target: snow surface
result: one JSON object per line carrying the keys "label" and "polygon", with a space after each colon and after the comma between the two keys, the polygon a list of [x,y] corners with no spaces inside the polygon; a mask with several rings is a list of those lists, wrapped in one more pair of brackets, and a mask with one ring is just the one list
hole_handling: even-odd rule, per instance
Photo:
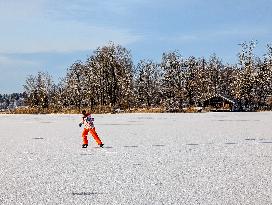
{"label": "snow surface", "polygon": [[98,133],[105,144],[105,148],[99,148],[91,138],[88,149],[81,149],[81,130],[78,126],[80,115],[0,115],[0,204],[170,204],[272,204],[272,165],[272,112],[260,113],[208,113],[186,114],[140,114],[94,115],[96,128]]}

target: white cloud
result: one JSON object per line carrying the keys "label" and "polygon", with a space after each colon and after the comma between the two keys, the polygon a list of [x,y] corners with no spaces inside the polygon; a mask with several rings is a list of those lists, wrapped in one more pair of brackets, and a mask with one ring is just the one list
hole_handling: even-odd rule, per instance
{"label": "white cloud", "polygon": [[207,40],[216,39],[225,39],[229,37],[240,37],[245,39],[250,38],[252,39],[250,40],[256,40],[253,38],[256,38],[260,36],[271,35],[271,31],[268,30],[270,29],[263,28],[259,28],[253,27],[255,28],[249,28],[245,27],[243,28],[235,26],[232,26],[234,27],[219,29],[221,28],[216,28],[213,30],[206,30],[192,31],[191,34],[184,34],[169,36],[164,36],[159,38],[159,40],[164,41],[178,43],[182,43]]}
{"label": "white cloud", "polygon": [[17,57],[13,56],[1,55],[0,53],[0,74],[1,72],[0,79],[0,93],[22,92],[22,85],[24,84],[26,77],[30,74],[35,73],[36,70],[40,68],[40,67],[39,63],[31,60],[21,59]]}
{"label": "white cloud", "polygon": [[[49,11],[53,6],[52,1],[38,0],[39,1],[30,0],[24,1],[25,4],[18,0],[11,0],[11,3],[0,3],[0,16],[3,20],[0,20],[1,33],[0,44],[0,53],[23,53],[46,52],[69,52],[81,50],[88,50],[93,49],[100,45],[111,41],[125,45],[132,43],[141,39],[141,36],[135,34],[126,29],[110,26],[100,25],[97,23],[89,23],[85,21],[81,22],[70,18],[55,18],[54,15],[58,12],[63,12],[59,7],[53,13]],[[80,10],[85,8],[80,6],[77,8],[71,4],[65,2],[65,6]],[[49,4],[51,1],[52,5]]]}
{"label": "white cloud", "polygon": [[23,31],[23,27],[19,34],[15,31],[10,35],[6,36],[6,40],[5,38],[0,39],[1,45],[0,52],[5,53],[48,52],[69,52],[81,50],[86,50],[93,49],[102,44],[112,41],[125,45],[132,43],[140,39],[141,36],[132,34],[125,30],[117,29],[105,28],[94,26],[90,26],[82,24],[75,22],[66,22],[58,23],[54,22],[48,23],[41,25],[34,24],[35,28],[34,30],[28,31],[29,27],[24,30]]}
{"label": "white cloud", "polygon": [[34,61],[20,59],[12,57],[11,57],[4,55],[0,55],[0,72],[2,67],[3,70],[5,67],[9,67],[10,69],[10,67],[25,66],[33,66],[38,65],[38,63]]}
{"label": "white cloud", "polygon": [[194,41],[199,39],[199,36],[198,36],[194,34],[190,35],[191,34],[180,34],[182,35],[167,36],[159,37],[160,42],[161,41],[165,41],[175,43],[185,43]]}
{"label": "white cloud", "polygon": [[30,18],[36,16],[36,17],[43,13],[45,2],[45,0],[1,0],[0,3],[0,13],[1,19],[7,21],[5,20],[11,21],[16,20],[20,20],[23,18]]}

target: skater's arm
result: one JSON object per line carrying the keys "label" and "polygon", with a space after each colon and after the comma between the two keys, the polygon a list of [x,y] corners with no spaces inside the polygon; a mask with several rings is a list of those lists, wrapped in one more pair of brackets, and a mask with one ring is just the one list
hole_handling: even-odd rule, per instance
{"label": "skater's arm", "polygon": [[82,121],[79,123],[79,127],[80,127],[84,124],[85,120],[85,117],[82,117]]}

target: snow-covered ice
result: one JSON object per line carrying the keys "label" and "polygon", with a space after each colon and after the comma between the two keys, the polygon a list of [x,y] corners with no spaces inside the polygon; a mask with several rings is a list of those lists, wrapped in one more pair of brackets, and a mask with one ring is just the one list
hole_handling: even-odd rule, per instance
{"label": "snow-covered ice", "polygon": [[94,115],[97,132],[105,144],[105,148],[98,148],[91,137],[88,149],[81,149],[81,134],[82,128],[78,127],[81,115],[0,115],[0,204],[127,204],[258,204],[263,205],[272,203],[272,112],[261,112],[259,113],[231,113],[163,114],[142,114]]}

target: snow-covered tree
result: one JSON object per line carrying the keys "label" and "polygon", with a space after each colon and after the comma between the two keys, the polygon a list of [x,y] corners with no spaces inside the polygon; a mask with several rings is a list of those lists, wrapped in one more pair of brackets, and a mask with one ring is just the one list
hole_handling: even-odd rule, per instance
{"label": "snow-covered tree", "polygon": [[83,104],[84,100],[84,85],[85,87],[84,80],[84,66],[80,61],[76,61],[78,62],[73,63],[68,70],[66,75],[62,83],[62,90],[63,88],[62,96],[63,104],[67,106],[71,106],[76,108],[80,110]]}
{"label": "snow-covered tree", "polygon": [[259,109],[269,109],[271,105],[269,105],[269,100],[271,99],[272,95],[272,47],[269,45],[267,45],[267,49],[268,51],[263,61],[259,59],[256,66],[257,71],[256,84],[255,94],[256,96],[256,103]]}
{"label": "snow-covered tree", "polygon": [[231,99],[234,99],[235,97],[235,82],[237,74],[237,70],[235,67],[235,66],[228,65],[224,65],[224,67],[221,71],[221,81],[220,90],[220,94]]}
{"label": "snow-covered tree", "polygon": [[26,93],[14,93],[10,94],[0,94],[0,109],[6,110],[4,109],[12,108],[12,109],[16,108],[20,106],[24,106],[25,105]]}
{"label": "snow-covered tree", "polygon": [[221,94],[222,89],[221,88],[222,82],[222,78],[221,73],[222,75],[223,66],[222,61],[215,55],[217,54],[213,54],[210,58],[210,59],[207,65],[207,79],[209,83],[208,88],[208,94],[211,95],[216,95]]}
{"label": "snow-covered tree", "polygon": [[184,82],[184,96],[186,100],[186,106],[195,106],[201,103],[200,102],[203,88],[201,85],[203,84],[203,79],[202,70],[203,62],[197,60],[195,57],[192,56],[187,59],[186,60],[185,64],[184,77],[185,75]]}
{"label": "snow-covered tree", "polygon": [[[134,106],[156,106],[161,105],[168,111],[180,111],[185,107],[201,105],[205,99],[215,94],[219,94],[234,100],[237,110],[249,111],[272,108],[272,46],[268,45],[266,54],[263,59],[256,57],[253,52],[256,43],[253,41],[241,43],[241,51],[239,54],[239,64],[233,65],[225,65],[214,53],[208,60],[203,58],[199,59],[193,56],[186,58],[182,57],[178,51],[163,53],[161,62],[157,64],[150,60],[141,60],[136,67],[133,66],[132,57],[130,51],[120,45],[110,43],[106,46],[98,47],[87,60],[84,64],[80,60],[70,66],[65,77],[61,81],[58,85],[54,85],[51,76],[47,73],[40,72],[35,76],[31,75],[27,78],[24,86],[27,104],[38,109],[44,109],[53,108],[55,112],[65,107],[79,110],[84,107],[99,111],[114,110],[118,108],[125,109]],[[0,108],[7,107],[15,103],[17,105],[19,101],[8,95],[0,95]]]}
{"label": "snow-covered tree", "polygon": [[62,111],[62,110],[64,106],[64,104],[62,100],[63,90],[61,86],[61,84],[57,85],[54,84],[52,87],[50,97],[51,101],[50,103],[50,107],[53,111],[54,112],[58,112]]}
{"label": "snow-covered tree", "polygon": [[240,109],[250,111],[255,110],[254,95],[255,95],[256,83],[257,72],[256,67],[255,57],[253,51],[255,47],[256,43],[252,41],[248,43],[243,43],[241,44],[242,48],[242,50],[239,54],[240,70],[239,77],[237,80],[238,84],[237,85],[238,94],[237,92],[238,101],[240,105]]}
{"label": "snow-covered tree", "polygon": [[24,86],[25,92],[27,95],[27,102],[29,106],[35,107],[39,109],[49,108],[50,102],[50,96],[52,91],[52,87],[54,84],[51,76],[47,73],[42,72],[38,72],[37,76],[30,75],[26,80],[26,82]]}
{"label": "snow-covered tree", "polygon": [[178,111],[183,108],[182,107],[184,99],[184,68],[185,70],[184,64],[184,60],[178,51],[173,51],[175,52],[163,53],[162,58],[161,67],[163,76],[162,77],[162,89],[163,99],[165,103],[166,109],[166,110],[171,111]]}
{"label": "snow-covered tree", "polygon": [[132,78],[133,80],[133,67],[132,58],[130,52],[125,48],[120,45],[115,45],[114,43],[110,43],[109,45],[97,48],[94,53],[87,61],[86,65],[91,71],[93,84],[92,85],[96,94],[95,98],[97,103],[101,106],[105,106],[120,107],[126,108],[130,107],[131,102],[131,98],[133,95]]}
{"label": "snow-covered tree", "polygon": [[137,68],[137,73],[135,85],[136,97],[137,105],[141,107],[145,105],[148,107],[155,106],[159,105],[161,98],[160,84],[161,80],[161,74],[159,65],[151,60],[142,60],[138,63]]}

